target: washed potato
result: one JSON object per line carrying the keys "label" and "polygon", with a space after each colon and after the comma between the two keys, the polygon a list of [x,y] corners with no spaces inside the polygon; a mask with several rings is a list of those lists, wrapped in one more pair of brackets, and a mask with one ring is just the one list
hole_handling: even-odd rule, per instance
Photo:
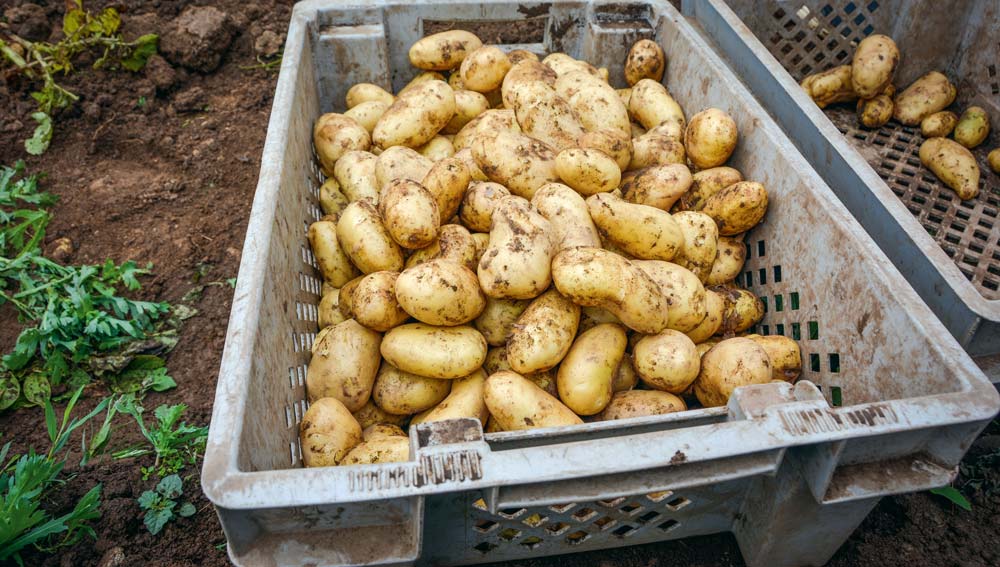
{"label": "washed potato", "polygon": [[482,42],[477,36],[470,32],[462,30],[450,30],[423,37],[411,46],[408,53],[411,64],[418,69],[440,71],[451,70],[460,66],[464,58],[469,54],[482,47]]}
{"label": "washed potato", "polygon": [[460,205],[471,180],[471,174],[463,162],[459,158],[449,157],[436,162],[425,176],[420,183],[435,198],[441,221],[446,222],[457,214]]}
{"label": "washed potato", "polygon": [[409,315],[401,306],[397,300],[395,288],[399,273],[392,271],[379,271],[367,275],[361,279],[351,295],[351,309],[354,319],[359,323],[372,330],[383,332],[401,324],[409,319]]}
{"label": "washed potato", "polygon": [[694,342],[686,335],[678,331],[667,329],[656,335],[647,335],[638,341],[633,350],[633,359],[634,367],[642,382],[651,388],[677,394],[683,393],[694,381],[700,369],[700,360]]}
{"label": "washed potato", "polygon": [[733,184],[718,192],[706,201],[702,211],[714,219],[719,227],[719,235],[724,236],[730,236],[744,232],[755,226],[762,220],[768,205],[768,194],[761,183],[744,181]]}
{"label": "washed potato", "polygon": [[620,170],[623,171],[628,168],[632,155],[632,141],[629,133],[621,133],[615,130],[598,130],[584,133],[577,141],[579,148],[597,150],[614,159]]}
{"label": "washed potato", "polygon": [[1000,173],[1000,148],[989,151],[988,157],[988,163],[991,169],[996,173]]}
{"label": "washed potato", "polygon": [[403,268],[403,255],[401,249],[391,237],[374,205],[368,199],[351,203],[343,212],[337,224],[337,237],[341,247],[356,267],[366,274],[382,270],[399,271]]}
{"label": "washed potato", "polygon": [[337,466],[345,457],[362,439],[362,429],[346,407],[338,399],[332,398],[315,399],[306,411],[299,426],[303,464],[307,467]]}
{"label": "washed potato", "polygon": [[703,282],[707,285],[720,285],[733,281],[742,270],[746,257],[746,247],[740,237],[719,236],[717,243],[717,254],[709,274]]}
{"label": "washed potato", "polygon": [[724,340],[712,347],[701,359],[701,368],[694,385],[694,391],[699,401],[706,407],[724,406],[735,389],[742,386],[767,383],[772,377],[772,366],[766,351],[751,339],[737,337]]}
{"label": "washed potato", "polygon": [[689,270],[704,283],[711,273],[717,255],[719,234],[718,227],[712,217],[702,212],[692,211],[681,211],[672,215],[674,219],[680,227],[684,235],[684,244],[680,252],[675,259],[675,263]]}
{"label": "washed potato", "polygon": [[557,378],[559,398],[565,405],[579,415],[594,415],[603,410],[612,398],[614,376],[624,355],[627,342],[626,333],[622,326],[614,324],[603,324],[583,332],[575,340],[559,367]]}
{"label": "washed potato", "polygon": [[726,112],[716,108],[709,108],[698,113],[692,117],[686,128],[684,138],[684,144],[687,156],[696,167],[703,169],[721,166],[729,159],[737,144],[738,134],[735,121]]}
{"label": "washed potato", "polygon": [[486,297],[485,306],[481,313],[475,320],[474,325],[483,335],[489,345],[494,346],[500,346],[506,344],[518,319],[532,301],[525,299],[507,299]]}
{"label": "washed potato", "polygon": [[600,193],[589,197],[586,201],[591,217],[602,235],[637,258],[647,259],[668,260],[672,259],[684,245],[684,234],[679,226],[669,213],[651,206],[629,203],[610,193]]}
{"label": "washed potato", "polygon": [[327,176],[332,176],[334,171],[334,165],[343,154],[353,150],[368,150],[371,145],[371,138],[366,129],[353,119],[344,115],[335,113],[328,113],[321,116],[315,124],[313,132],[314,147],[323,173]]}
{"label": "washed potato", "polygon": [[580,307],[562,295],[556,290],[550,290],[535,299],[521,315],[513,327],[507,343],[507,358],[514,371],[523,374],[547,370],[556,366],[566,355],[576,335],[580,317]]}
{"label": "washed potato", "polygon": [[571,148],[561,151],[555,158],[555,169],[558,176],[569,186],[582,195],[587,196],[597,193],[611,191],[618,187],[621,180],[621,172],[616,162],[609,156],[597,150],[592,150],[577,148]]}
{"label": "washed potato", "polygon": [[[322,296],[318,306],[318,324],[321,331],[326,328],[337,324],[347,319],[340,311],[339,306],[339,288],[332,291],[328,292]],[[317,336],[317,342],[320,336]]]}
{"label": "washed potato", "polygon": [[378,407],[391,414],[412,414],[422,412],[435,406],[447,397],[451,390],[452,381],[418,376],[401,370],[387,362],[383,362],[378,372],[372,392],[372,398]]}
{"label": "washed potato", "polygon": [[679,200],[680,205],[683,210],[690,210],[699,211],[703,209],[705,204],[710,198],[724,189],[743,180],[742,174],[736,169],[729,167],[717,167],[702,170],[692,175],[692,182],[690,188]]}
{"label": "washed potato", "polygon": [[381,187],[377,182],[376,172],[378,156],[365,151],[352,151],[341,156],[334,167],[334,175],[345,197],[351,202],[366,199],[370,200],[373,204],[377,204]]}
{"label": "washed potato", "polygon": [[551,229],[551,240],[554,244],[556,252],[568,248],[580,246],[591,247],[601,247],[600,239],[597,229],[590,216],[586,202],[579,194],[568,186],[557,183],[549,183],[539,188],[531,201],[541,215],[549,221]]}
{"label": "washed potato", "polygon": [[706,290],[698,278],[690,271],[674,263],[652,260],[635,260],[634,264],[658,284],[670,307],[669,314],[668,328],[684,333],[690,331],[699,325],[706,315]]}
{"label": "washed potato", "polygon": [[462,223],[472,231],[481,232],[489,232],[492,222],[493,212],[502,198],[510,195],[510,191],[501,184],[492,182],[471,182],[464,196],[459,214]]}
{"label": "washed potato", "polygon": [[[507,350],[506,346],[499,346],[488,351],[482,368],[488,376],[497,372],[504,371],[514,371],[507,357]],[[549,394],[554,396],[558,396],[558,391],[556,381],[556,374],[555,369],[545,370],[521,375]]]}
{"label": "washed potato", "polygon": [[626,58],[624,71],[626,82],[630,85],[634,85],[642,79],[650,79],[657,82],[661,81],[664,73],[666,62],[666,57],[661,47],[655,42],[649,39],[641,39],[632,45]]}
{"label": "washed potato", "polygon": [[469,322],[478,317],[485,307],[485,297],[480,289],[476,273],[459,263],[436,258],[403,271],[395,282],[395,296],[404,310],[418,320],[431,325],[453,326]]}
{"label": "washed potato", "polygon": [[481,136],[486,135],[491,136],[502,131],[520,132],[514,111],[510,109],[495,109],[486,111],[471,120],[457,132],[452,142],[457,153],[466,148],[471,148],[472,141]]}
{"label": "washed potato", "polygon": [[428,246],[437,239],[441,221],[438,206],[434,196],[419,183],[406,179],[397,179],[390,182],[384,190],[379,203],[379,208],[385,228],[396,243],[406,249],[418,249]]}
{"label": "washed potato", "polygon": [[370,100],[359,104],[351,108],[344,112],[344,116],[348,117],[354,120],[364,128],[370,135],[374,129],[375,125],[391,104],[381,100]]}
{"label": "washed potato", "polygon": [[513,92],[512,104],[518,124],[523,132],[558,151],[575,146],[577,139],[585,133],[578,112],[551,87],[539,81],[521,83]]}
{"label": "washed potato", "polygon": [[857,110],[859,117],[859,122],[864,126],[868,128],[877,128],[883,126],[891,119],[893,111],[893,105],[892,98],[886,95],[878,95],[870,99],[861,99],[858,101]]}
{"label": "washed potato", "polygon": [[721,295],[712,290],[706,290],[705,298],[706,312],[704,319],[693,329],[685,333],[696,345],[708,340],[722,328],[723,319],[725,315],[726,302]]}
{"label": "washed potato", "polygon": [[469,90],[456,90],[454,94],[456,111],[454,115],[448,123],[443,129],[443,132],[447,134],[456,134],[466,125],[475,118],[482,114],[490,108],[489,103],[485,96],[480,93]]}
{"label": "washed potato", "polygon": [[504,78],[511,67],[511,63],[506,53],[496,46],[482,46],[467,54],[461,63],[460,72],[464,88],[470,90],[482,93],[486,93],[500,88]]}
{"label": "washed potato", "polygon": [[476,137],[472,147],[473,156],[477,165],[489,179],[504,186],[513,194],[530,200],[536,190],[546,183],[559,181],[555,168],[556,151],[546,143],[523,134],[506,131],[500,131],[491,138],[484,136]]}
{"label": "washed potato", "polygon": [[988,136],[990,127],[989,116],[983,108],[976,106],[971,106],[962,115],[956,125],[954,131],[954,137],[955,141],[969,149],[975,148],[983,142]]}
{"label": "washed potato", "polygon": [[922,143],[919,152],[919,157],[922,164],[927,167],[943,182],[955,191],[961,199],[965,200],[974,198],[978,195],[980,171],[974,155],[966,148],[955,141],[945,138],[929,138]]}
{"label": "washed potato", "polygon": [[800,84],[806,92],[821,109],[831,104],[842,102],[853,102],[857,100],[858,96],[853,87],[852,80],[852,71],[850,65],[842,65],[807,76]]}
{"label": "washed potato", "polygon": [[410,415],[397,415],[386,412],[380,408],[370,399],[360,410],[353,413],[353,416],[357,421],[363,430],[373,425],[382,424],[393,425],[399,427],[405,426],[410,419]]}
{"label": "washed potato", "polygon": [[955,86],[950,82],[946,76],[936,71],[932,71],[921,77],[904,90],[896,95],[894,102],[893,118],[904,125],[913,126],[920,124],[923,119],[946,108],[954,101],[957,93]]}
{"label": "washed potato", "polygon": [[624,392],[632,389],[639,383],[639,376],[635,371],[632,358],[629,353],[625,353],[615,372],[612,382],[612,388],[613,392]]}
{"label": "washed potato", "polygon": [[487,344],[482,335],[471,326],[439,327],[416,322],[395,327],[385,334],[381,346],[381,353],[384,359],[402,370],[424,377],[446,379],[460,378],[469,375],[481,366],[486,354]]}
{"label": "washed potato", "polygon": [[438,134],[425,144],[417,148],[416,151],[423,156],[434,162],[453,156],[455,152],[451,142],[448,138],[442,135]]}
{"label": "washed potato", "polygon": [[555,397],[547,393],[530,381],[515,372],[503,371],[491,375],[486,381],[484,399],[492,419],[497,421],[502,430],[511,431],[582,424],[582,420]]}
{"label": "washed potato", "polygon": [[802,359],[800,349],[797,343],[790,338],[779,335],[763,336],[754,334],[746,336],[762,348],[767,353],[772,366],[772,380],[776,380],[794,383],[801,374],[802,366]]}
{"label": "washed potato", "polygon": [[335,326],[323,336],[323,340],[315,349],[307,371],[306,388],[311,402],[324,398],[333,397],[343,403],[350,412],[356,411],[362,408],[369,398],[376,374],[378,363],[378,354],[382,338],[381,334],[364,327],[354,320],[347,320]]}
{"label": "washed potato", "polygon": [[526,200],[515,196],[501,197],[493,212],[489,245],[478,265],[478,276],[481,287],[487,296],[498,298],[527,299],[539,296],[551,283],[550,263],[555,250],[550,223]]}
{"label": "washed potato", "polygon": [[380,199],[387,186],[395,180],[408,180],[419,183],[427,176],[434,165],[433,161],[411,148],[403,146],[395,146],[385,149],[377,158],[374,171]]}
{"label": "washed potato", "polygon": [[552,260],[552,276],[556,289],[575,304],[586,307],[600,307],[614,314],[620,321],[631,329],[644,333],[657,333],[666,328],[669,322],[669,303],[660,286],[641,269],[628,260],[611,251],[595,248],[580,247],[563,250]]}
{"label": "washed potato", "polygon": [[377,146],[383,149],[399,145],[410,147],[418,147],[430,141],[453,117],[456,110],[454,92],[445,82],[437,80],[427,80],[401,92],[390,108],[386,110],[374,128],[372,139]]}
{"label": "washed potato", "polygon": [[895,70],[900,60],[900,52],[894,41],[890,37],[880,34],[872,34],[863,39],[858,45],[853,56],[851,67],[851,80],[853,89],[859,98],[870,99],[883,92],[886,87],[891,84]]}
{"label": "washed potato", "polygon": [[331,216],[338,219],[341,212],[350,202],[348,198],[341,192],[339,184],[335,178],[331,177],[324,182],[320,188],[320,193],[319,197],[320,205],[324,215]]}
{"label": "washed potato", "polygon": [[489,416],[484,400],[485,383],[487,375],[480,368],[468,376],[450,381],[451,389],[447,397],[434,407],[415,416],[411,421],[411,425],[421,423],[461,418],[477,418],[481,424],[485,424]]}
{"label": "washed potato", "polygon": [[655,131],[651,131],[632,139],[632,155],[627,170],[640,170],[644,168],[673,164],[686,164],[686,150],[680,138],[661,134]]}
{"label": "washed potato", "polygon": [[358,276],[359,272],[354,266],[340,243],[337,233],[337,222],[325,218],[311,224],[307,233],[310,246],[324,280],[336,287],[341,287],[350,280]]}
{"label": "washed potato", "polygon": [[475,269],[478,263],[476,259],[477,251],[477,244],[472,235],[462,226],[455,224],[449,224],[441,227],[438,238],[428,246],[416,251],[408,257],[405,263],[405,268],[409,269],[432,260],[442,260],[457,263],[471,270]]}
{"label": "washed potato", "polygon": [[664,86],[657,81],[650,79],[642,79],[632,86],[628,106],[630,116],[643,127],[648,130],[663,125],[670,129],[660,131],[679,140],[683,135],[686,123],[683,111],[680,106],[672,97]]}
{"label": "washed potato", "polygon": [[948,111],[940,111],[932,114],[923,119],[920,124],[922,134],[925,138],[938,137],[946,137],[950,135],[957,125],[959,118],[955,113]]}
{"label": "washed potato", "polygon": [[632,203],[651,206],[667,211],[692,187],[693,179],[688,166],[679,163],[675,164],[660,165],[641,170],[631,179],[621,185],[624,199]]}
{"label": "washed potato", "polygon": [[339,289],[337,302],[338,308],[345,319],[353,319],[354,315],[353,310],[353,294],[357,287],[365,276],[363,275],[349,281]]}
{"label": "washed potato", "polygon": [[720,332],[727,335],[743,332],[760,321],[764,314],[763,304],[757,296],[748,290],[731,287],[722,287],[718,286],[712,289],[722,297],[726,305],[723,317],[723,322]]}
{"label": "washed potato", "polygon": [[348,453],[340,464],[344,466],[396,462],[404,462],[409,460],[409,437],[401,436],[383,435],[361,442]]}

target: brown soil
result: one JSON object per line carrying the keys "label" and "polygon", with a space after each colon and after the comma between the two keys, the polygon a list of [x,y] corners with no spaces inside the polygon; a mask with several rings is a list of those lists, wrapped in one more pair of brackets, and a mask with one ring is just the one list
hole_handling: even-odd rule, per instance
{"label": "brown soil", "polygon": [[[57,117],[55,137],[46,155],[36,158],[24,154],[22,141],[32,133],[30,84],[0,82],[0,164],[26,158],[29,170],[48,172],[45,189],[60,196],[46,242],[67,236],[75,243],[71,263],[98,263],[107,258],[155,263],[155,274],[145,280],[142,297],[177,302],[195,286],[236,276],[277,74],[240,68],[256,64],[253,43],[266,30],[283,35],[291,9],[286,2],[222,0],[211,3],[232,16],[235,38],[216,71],[206,74],[171,68],[161,60],[139,75],[86,70],[64,81],[82,101]],[[1000,565],[1000,427],[995,425],[971,449],[960,481],[974,509],[966,513],[938,496],[919,494],[884,499],[833,559],[831,565]],[[223,535],[211,506],[201,494],[196,470],[186,470],[185,493],[198,507],[197,515],[171,523],[156,537],[146,532],[136,498],[155,483],[141,480],[138,467],[149,461],[115,461],[105,458],[82,468],[70,465],[66,471],[77,476],[46,505],[55,512],[64,511],[95,482],[103,483],[102,518],[94,524],[97,540],[85,540],[55,556],[28,555],[26,564],[48,566],[95,565],[122,553],[125,558],[116,565],[177,566],[227,565]],[[183,402],[190,407],[185,419],[194,424],[208,424],[231,302],[231,289],[225,284],[208,286],[191,304],[200,314],[185,323],[180,343],[167,360],[178,389],[148,396],[146,406]],[[742,561],[733,536],[727,534],[573,556],[579,566],[741,565]],[[163,30],[187,5],[179,0],[118,0],[86,3],[90,6],[114,5],[121,10],[128,35]],[[0,429],[17,451],[47,445],[39,410],[25,409],[0,415]],[[56,35],[64,4],[61,0],[39,1],[45,18],[21,24],[27,33]],[[0,349],[9,349],[19,331],[14,313],[4,307],[0,311]],[[122,418],[112,443],[119,448],[139,441],[135,425]],[[84,406],[92,406],[107,392],[97,384],[85,394]],[[510,564],[536,567],[562,565],[564,557]],[[516,27],[532,42],[537,25],[532,21]],[[22,0],[6,0],[2,9],[25,4]]]}

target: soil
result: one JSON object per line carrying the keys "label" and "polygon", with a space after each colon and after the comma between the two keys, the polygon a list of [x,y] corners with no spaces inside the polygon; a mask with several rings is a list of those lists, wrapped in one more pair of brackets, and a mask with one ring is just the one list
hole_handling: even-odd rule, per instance
{"label": "soil", "polygon": [[[76,264],[131,260],[154,263],[154,274],[146,278],[140,297],[178,303],[193,289],[209,282],[200,295],[186,301],[200,313],[185,323],[179,344],[166,361],[179,387],[163,394],[149,393],[146,405],[186,403],[186,422],[208,425],[233,292],[224,280],[236,276],[277,74],[263,69],[245,69],[256,64],[255,53],[284,36],[291,2],[223,0],[208,3],[230,16],[221,35],[233,37],[217,64],[215,54],[195,59],[200,69],[220,65],[212,71],[191,71],[158,57],[140,74],[92,70],[86,64],[62,82],[82,97],[79,103],[56,117],[54,141],[45,156],[31,158],[23,150],[23,141],[32,131],[30,85],[18,81],[0,82],[0,164],[26,159],[29,171],[48,173],[44,188],[60,197],[46,239],[47,246],[60,238],[72,239],[74,251],[65,261]],[[942,498],[925,493],[885,498],[831,561],[831,565],[1000,565],[1000,427],[994,423],[969,451],[958,483],[973,504],[969,513]],[[114,461],[104,457],[81,468],[71,463],[65,472],[74,476],[46,507],[56,513],[66,511],[93,483],[103,483],[101,519],[93,524],[96,534],[54,555],[28,554],[25,564],[45,566],[99,565],[214,566],[227,564],[223,535],[210,503],[201,495],[197,469],[185,470],[185,495],[199,510],[193,517],[170,523],[155,537],[146,532],[136,498],[156,482],[142,480],[138,468],[151,460]],[[572,562],[581,566],[742,565],[734,537],[724,534],[573,556]],[[178,0],[87,1],[90,8],[112,5],[121,11],[126,36],[167,30],[188,5]],[[29,36],[57,38],[64,0],[6,1],[0,11],[17,10],[0,21]],[[16,451],[47,446],[41,414],[36,408],[0,414],[0,430]],[[15,313],[5,306],[0,309],[0,349],[9,350],[19,331]],[[139,442],[138,429],[125,418],[118,420],[113,442],[119,447]],[[527,22],[510,29],[522,31],[524,43],[536,40],[538,24],[526,13]],[[97,383],[86,391],[83,406],[92,406],[108,392]],[[537,567],[559,565],[568,559],[554,558],[507,564]],[[495,35],[509,42],[508,30],[495,29]],[[69,463],[79,461],[71,448]]]}

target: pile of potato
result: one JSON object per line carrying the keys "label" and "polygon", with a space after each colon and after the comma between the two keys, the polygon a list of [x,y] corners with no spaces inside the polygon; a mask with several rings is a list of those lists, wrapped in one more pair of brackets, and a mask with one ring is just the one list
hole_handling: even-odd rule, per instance
{"label": "pile of potato", "polygon": [[779,380],[793,382],[802,369],[799,348],[791,338],[743,334],[764,316],[757,296],[732,284],[745,260],[743,233],[762,221],[769,203],[766,189],[725,164],[738,143],[735,120],[719,109],[704,109],[689,119],[661,82],[667,59],[658,44],[645,39],[632,46],[624,69],[630,88],[614,89],[605,70],[558,52],[543,59],[521,49],[507,53],[464,31],[450,31],[422,38],[410,49],[410,62],[423,71],[395,96],[373,84],[355,84],[346,95],[347,112],[321,115],[314,127],[315,152],[327,179],[319,194],[325,217],[311,225],[307,234],[325,283],[306,386],[311,405],[301,423],[302,454],[307,467],[407,460],[406,424],[465,417],[478,418],[488,431],[508,431],[685,411],[693,399],[704,406],[724,406],[735,387]]}
{"label": "pile of potato", "polygon": [[[978,106],[970,106],[960,117],[945,109],[954,102],[958,90],[943,73],[931,71],[897,94],[892,81],[900,58],[900,52],[894,41],[885,35],[873,34],[862,40],[857,47],[850,65],[843,65],[806,77],[800,84],[821,109],[832,103],[855,102],[860,123],[866,128],[879,128],[893,119],[906,126],[920,126],[922,135],[926,138],[919,151],[920,161],[964,200],[976,198],[981,171],[971,150],[984,142],[989,134],[990,120],[986,111]],[[989,152],[988,163],[994,172],[1000,173],[1000,147]]]}

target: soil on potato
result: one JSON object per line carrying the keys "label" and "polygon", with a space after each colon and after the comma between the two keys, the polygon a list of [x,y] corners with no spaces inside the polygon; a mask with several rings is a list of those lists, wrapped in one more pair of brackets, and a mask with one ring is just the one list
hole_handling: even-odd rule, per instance
{"label": "soil on potato", "polygon": [[[284,36],[291,2],[223,0],[196,4],[215,7],[228,15],[233,41],[221,54],[221,65],[212,72],[191,71],[159,59],[139,74],[97,71],[87,68],[62,82],[82,98],[74,108],[57,116],[53,144],[41,158],[25,155],[22,141],[32,133],[30,85],[17,81],[0,82],[0,164],[26,158],[29,172],[47,172],[44,189],[60,196],[46,239],[72,238],[75,251],[66,261],[75,264],[133,260],[155,263],[155,274],[145,279],[141,297],[178,303],[194,288],[209,282],[201,294],[186,301],[200,313],[185,323],[178,346],[166,360],[179,387],[163,394],[149,393],[145,406],[182,403],[190,407],[184,419],[190,423],[208,425],[231,303],[231,289],[224,281],[236,276],[277,74],[247,67],[257,65],[255,49]],[[885,498],[834,557],[830,565],[1000,565],[1000,428],[994,423],[969,451],[959,483],[973,504],[969,513],[941,498],[927,493]],[[67,465],[74,478],[46,506],[55,513],[66,511],[92,484],[103,483],[101,519],[93,524],[98,539],[86,539],[52,556],[28,553],[25,564],[47,566],[226,566],[223,535],[210,503],[200,493],[197,469],[186,470],[185,495],[199,510],[193,517],[170,523],[155,537],[146,532],[136,498],[155,483],[141,479],[138,467],[151,464],[151,459],[116,461],[104,458],[83,467]],[[729,533],[680,541],[581,554],[571,560],[582,567],[726,566],[743,564],[735,539]],[[121,10],[125,34],[162,33],[188,5],[176,0],[119,0],[86,3],[91,9],[111,5]],[[65,2],[8,0],[0,5],[3,21],[21,34],[57,38]],[[12,440],[15,451],[48,446],[40,410],[26,409],[0,414],[2,441]],[[537,23],[526,13],[526,24],[494,32],[506,41],[532,43],[537,37]],[[0,307],[0,346],[6,353],[20,331],[13,310]],[[118,447],[140,442],[136,426],[127,419],[120,419],[112,442]],[[507,564],[535,567],[556,567],[569,559],[558,557]],[[98,384],[86,392],[83,407],[93,406],[107,392]],[[68,462],[77,463],[80,455],[71,447]],[[514,30],[525,37],[507,37]]]}

